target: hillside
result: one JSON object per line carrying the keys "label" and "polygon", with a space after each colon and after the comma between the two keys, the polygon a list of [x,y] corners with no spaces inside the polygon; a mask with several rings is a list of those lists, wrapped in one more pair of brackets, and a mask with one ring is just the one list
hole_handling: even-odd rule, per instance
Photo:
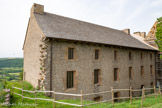
{"label": "hillside", "polygon": [[0,79],[5,79],[11,81],[21,80],[22,78],[20,77],[20,73],[24,72],[23,71],[23,58],[0,58]]}
{"label": "hillside", "polygon": [[0,58],[0,68],[9,67],[21,67],[22,69],[23,65],[23,58]]}

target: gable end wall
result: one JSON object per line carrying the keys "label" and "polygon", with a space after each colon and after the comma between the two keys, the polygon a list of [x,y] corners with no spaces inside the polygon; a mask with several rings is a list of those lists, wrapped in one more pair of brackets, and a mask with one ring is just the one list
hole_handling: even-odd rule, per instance
{"label": "gable end wall", "polygon": [[38,85],[38,79],[43,79],[41,75],[40,76],[41,71],[41,67],[40,60],[39,60],[41,56],[40,49],[40,45],[44,42],[41,42],[41,38],[43,37],[43,34],[36,22],[35,17],[31,17],[29,21],[28,29],[27,31],[24,47],[24,80],[26,80],[26,81],[31,83],[34,87],[37,87]]}

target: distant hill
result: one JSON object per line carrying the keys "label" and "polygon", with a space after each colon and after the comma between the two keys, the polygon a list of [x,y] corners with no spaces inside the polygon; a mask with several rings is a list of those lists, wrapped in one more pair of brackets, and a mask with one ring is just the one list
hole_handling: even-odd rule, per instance
{"label": "distant hill", "polygon": [[11,67],[23,67],[23,58],[0,58],[0,68]]}

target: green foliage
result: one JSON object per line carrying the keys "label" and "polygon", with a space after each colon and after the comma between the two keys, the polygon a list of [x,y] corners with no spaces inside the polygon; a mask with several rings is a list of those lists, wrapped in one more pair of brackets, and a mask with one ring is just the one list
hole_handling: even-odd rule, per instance
{"label": "green foliage", "polygon": [[6,93],[4,91],[0,91],[0,103],[4,102],[5,97]]}
{"label": "green foliage", "polygon": [[3,81],[1,79],[0,81],[0,91],[2,91],[4,87]]}
{"label": "green foliage", "polygon": [[23,80],[23,72],[20,72],[19,75],[21,80]]}
{"label": "green foliage", "polygon": [[9,67],[23,67],[23,58],[0,58],[0,68]]}
{"label": "green foliage", "polygon": [[[0,103],[3,103],[5,98],[6,93],[3,91],[5,83],[5,81],[4,80],[0,80]],[[1,108],[1,104],[0,106]]]}
{"label": "green foliage", "polygon": [[162,17],[161,17],[157,19],[158,22],[157,27],[156,38],[157,38],[156,42],[158,46],[160,51],[162,52]]}

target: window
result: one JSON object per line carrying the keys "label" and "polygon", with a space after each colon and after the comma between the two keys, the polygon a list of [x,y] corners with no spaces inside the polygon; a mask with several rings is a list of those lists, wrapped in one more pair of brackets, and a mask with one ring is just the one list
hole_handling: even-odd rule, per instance
{"label": "window", "polygon": [[99,69],[95,69],[94,72],[94,84],[98,84],[99,82],[100,70]]}
{"label": "window", "polygon": [[132,58],[132,54],[133,53],[129,52],[129,60],[133,59]]}
{"label": "window", "polygon": [[141,85],[141,89],[143,89],[144,85]]}
{"label": "window", "polygon": [[74,48],[68,48],[68,59],[74,59]]}
{"label": "window", "polygon": [[95,97],[93,100],[98,102],[99,101],[101,100],[101,96],[97,96],[99,97]]}
{"label": "window", "polygon": [[132,78],[132,67],[129,67],[129,80],[133,79]]}
{"label": "window", "polygon": [[153,81],[152,83],[151,81],[150,86],[153,87],[154,85]]}
{"label": "window", "polygon": [[141,53],[141,60],[143,60],[143,53]]}
{"label": "window", "polygon": [[114,68],[114,81],[118,81],[119,79],[119,77],[118,68]]}
{"label": "window", "polygon": [[[145,88],[144,87],[144,85],[141,85],[141,89]],[[141,90],[141,94],[142,96],[142,92]]]}
{"label": "window", "polygon": [[95,59],[99,59],[99,50],[95,50]]}
{"label": "window", "polygon": [[114,99],[115,97],[114,102],[119,102],[119,99],[116,98],[120,98],[120,92],[115,92],[114,95]]}
{"label": "window", "polygon": [[114,60],[117,60],[117,51],[114,51]]}
{"label": "window", "polygon": [[74,71],[67,71],[67,85],[66,83],[67,88],[73,88],[74,86]]}
{"label": "window", "polygon": [[144,68],[145,67],[141,66],[141,76],[144,76]]}
{"label": "window", "polygon": [[152,65],[150,65],[150,75],[153,75],[153,72]]}
{"label": "window", "polygon": [[150,60],[152,60],[152,52],[150,55]]}

